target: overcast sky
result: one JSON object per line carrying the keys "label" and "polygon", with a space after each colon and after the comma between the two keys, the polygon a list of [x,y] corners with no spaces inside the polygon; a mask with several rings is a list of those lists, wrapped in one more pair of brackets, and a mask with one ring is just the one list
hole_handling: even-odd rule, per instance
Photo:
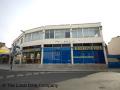
{"label": "overcast sky", "polygon": [[97,22],[101,22],[103,27],[103,34],[104,40],[107,44],[111,39],[112,37],[119,36],[120,34],[120,4],[119,0],[0,0],[0,42],[5,42],[8,47],[11,47],[11,45],[14,39],[18,37],[17,36],[21,34],[20,30],[25,30],[29,29],[46,25],[66,24],[86,23]]}

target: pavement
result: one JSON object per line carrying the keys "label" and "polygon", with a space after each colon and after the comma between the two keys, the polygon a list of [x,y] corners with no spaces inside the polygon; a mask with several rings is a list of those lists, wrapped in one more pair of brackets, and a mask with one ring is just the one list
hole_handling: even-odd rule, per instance
{"label": "pavement", "polygon": [[5,70],[10,70],[10,64],[0,64],[0,69]]}
{"label": "pavement", "polygon": [[82,78],[77,78],[64,81],[57,83],[59,87],[60,88],[55,89],[57,88],[52,88],[54,89],[50,88],[50,89],[46,88],[46,89],[44,88],[43,90],[120,90],[120,73],[112,72],[98,72],[100,73],[95,73],[84,77]]}

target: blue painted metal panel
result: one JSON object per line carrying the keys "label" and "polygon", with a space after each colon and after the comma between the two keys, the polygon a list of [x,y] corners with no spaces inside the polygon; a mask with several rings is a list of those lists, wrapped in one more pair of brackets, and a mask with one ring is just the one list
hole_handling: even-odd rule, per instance
{"label": "blue painted metal panel", "polygon": [[43,49],[44,53],[43,51],[43,63],[46,64],[50,64],[48,63],[53,64],[64,64],[71,63],[71,48],[69,47],[62,47],[64,48],[60,47],[47,47]]}
{"label": "blue painted metal panel", "polygon": [[107,55],[108,58],[120,58],[120,55]]}
{"label": "blue painted metal panel", "polygon": [[74,62],[75,64],[80,63],[105,63],[104,53],[103,50],[73,50],[73,56]]}
{"label": "blue painted metal panel", "polygon": [[[108,55],[107,57],[111,59],[113,59],[113,61],[112,62],[108,62],[108,67],[111,68],[120,68],[120,55]],[[118,61],[114,61],[115,57]]]}
{"label": "blue painted metal panel", "polygon": [[96,63],[105,63],[105,59],[103,50],[96,50],[95,52],[94,50],[95,62]]}
{"label": "blue painted metal panel", "polygon": [[120,68],[120,62],[108,62],[108,67],[111,68]]}

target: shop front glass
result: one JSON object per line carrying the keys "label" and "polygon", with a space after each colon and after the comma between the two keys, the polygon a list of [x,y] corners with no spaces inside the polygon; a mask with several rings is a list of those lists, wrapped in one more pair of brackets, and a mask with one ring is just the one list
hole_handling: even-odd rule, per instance
{"label": "shop front glass", "polygon": [[24,47],[23,50],[22,63],[27,64],[40,64],[41,62],[41,46],[30,46],[28,47]]}

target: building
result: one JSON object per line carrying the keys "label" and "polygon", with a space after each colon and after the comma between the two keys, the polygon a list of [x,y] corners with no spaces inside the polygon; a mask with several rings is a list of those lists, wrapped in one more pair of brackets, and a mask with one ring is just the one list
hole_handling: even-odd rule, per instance
{"label": "building", "polygon": [[112,39],[108,44],[108,57],[107,55],[108,59],[108,64],[109,68],[120,68],[120,47],[119,49],[120,45],[120,36],[119,36],[112,38]]}
{"label": "building", "polygon": [[9,64],[9,56],[10,52],[9,48],[6,47],[5,43],[1,42],[0,43],[0,64]]}
{"label": "building", "polygon": [[6,43],[0,42],[0,43],[0,48],[6,45],[4,44]]}
{"label": "building", "polygon": [[105,48],[105,44],[103,40],[102,33],[102,28],[101,23],[97,22],[99,23],[93,23],[75,24],[56,25],[51,25],[43,26],[24,31],[18,38],[14,40],[13,44],[13,48],[17,46],[21,47],[16,49],[15,51],[19,54],[17,54],[14,60],[14,63],[29,64],[38,64],[42,65],[47,64],[61,64],[59,65],[65,64],[69,64],[73,65],[78,64],[102,64],[106,65],[107,63]]}
{"label": "building", "polygon": [[108,53],[111,55],[120,55],[120,36],[119,36],[112,38],[112,39],[108,44]]}

